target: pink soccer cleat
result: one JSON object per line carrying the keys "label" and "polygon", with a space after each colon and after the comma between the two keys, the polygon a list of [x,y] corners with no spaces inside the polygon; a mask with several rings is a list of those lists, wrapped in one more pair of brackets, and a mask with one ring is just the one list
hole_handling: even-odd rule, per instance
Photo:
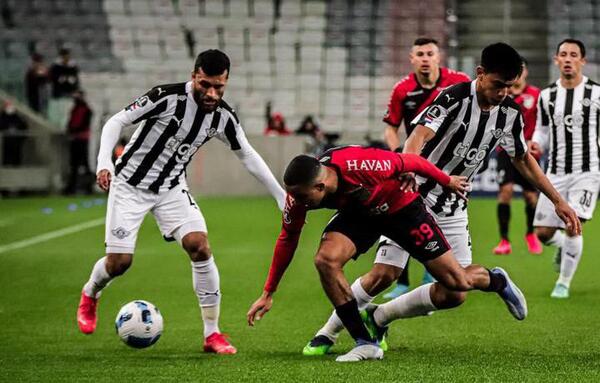
{"label": "pink soccer cleat", "polygon": [[493,253],[497,255],[506,255],[511,254],[512,250],[510,242],[506,239],[501,239],[500,243],[493,249]]}
{"label": "pink soccer cleat", "polygon": [[540,241],[535,233],[530,233],[526,234],[525,239],[529,253],[536,255],[542,254],[543,250],[543,249]]}
{"label": "pink soccer cleat", "polygon": [[237,350],[234,346],[229,343],[227,335],[220,333],[215,332],[209,336],[204,340],[204,351],[219,354],[236,354]]}
{"label": "pink soccer cleat", "polygon": [[95,331],[96,327],[97,319],[97,312],[96,314],[98,300],[94,298],[87,296],[82,290],[80,301],[77,312],[77,319],[79,328],[82,333],[87,334],[91,334]]}

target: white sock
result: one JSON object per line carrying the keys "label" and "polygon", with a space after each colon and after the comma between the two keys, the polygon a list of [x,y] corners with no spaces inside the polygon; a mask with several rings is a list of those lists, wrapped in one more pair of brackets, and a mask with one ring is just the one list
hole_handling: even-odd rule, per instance
{"label": "white sock", "polygon": [[582,255],[583,245],[583,237],[581,236],[569,237],[567,236],[564,241],[561,260],[560,274],[557,282],[566,286],[569,287]]}
{"label": "white sock", "polygon": [[[334,342],[344,328],[343,324],[334,310],[324,326],[317,332],[316,336],[322,335],[325,336]],[[365,291],[360,282],[360,277],[351,285],[351,289],[355,299],[356,299],[359,310],[363,310],[374,298]]]}
{"label": "white sock", "polygon": [[546,242],[546,245],[551,245],[557,247],[563,247],[566,236],[563,231],[559,230],[556,230],[552,238]]}
{"label": "white sock", "polygon": [[212,255],[207,261],[191,262],[192,269],[193,285],[194,290],[198,298],[204,325],[204,337],[207,337],[213,333],[220,332],[218,325],[220,310],[220,301],[221,297],[220,288],[220,280],[217,266]]}
{"label": "white sock", "polygon": [[421,286],[384,304],[380,305],[373,314],[376,323],[381,326],[385,326],[394,320],[404,318],[408,318],[427,315],[431,312],[438,310],[431,301],[430,290],[434,283],[431,283]]}
{"label": "white sock", "polygon": [[106,256],[97,261],[93,268],[90,278],[83,288],[84,294],[89,297],[99,298],[101,294],[102,289],[106,287],[113,278],[109,275],[106,269]]}

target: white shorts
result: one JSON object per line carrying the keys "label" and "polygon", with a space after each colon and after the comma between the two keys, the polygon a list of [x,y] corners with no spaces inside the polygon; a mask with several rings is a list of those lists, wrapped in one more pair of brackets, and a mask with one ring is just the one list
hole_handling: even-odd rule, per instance
{"label": "white shorts", "polygon": [[[466,267],[472,263],[472,255],[471,240],[468,228],[468,217],[466,214],[458,217],[440,217],[430,212],[438,224],[451,247],[453,255],[461,266]],[[405,268],[409,255],[409,253],[393,241],[386,237],[381,236],[379,246],[381,251],[378,250],[374,263],[378,263],[385,264],[401,268]]]}
{"label": "white shorts", "polygon": [[[575,211],[579,218],[587,220],[591,219],[594,211],[600,186],[600,172],[587,172],[583,173],[562,175],[547,174],[548,179],[561,195]],[[554,205],[545,195],[541,194],[537,204],[534,222],[534,226],[539,227],[545,227],[564,228],[564,222],[556,215]]]}
{"label": "white shorts", "polygon": [[122,253],[133,254],[139,229],[147,213],[152,212],[165,239],[175,238],[181,244],[181,238],[191,232],[207,232],[205,220],[199,208],[187,189],[187,185],[183,182],[167,192],[157,194],[131,186],[119,177],[115,177],[110,185],[107,207],[105,234],[106,253]]}

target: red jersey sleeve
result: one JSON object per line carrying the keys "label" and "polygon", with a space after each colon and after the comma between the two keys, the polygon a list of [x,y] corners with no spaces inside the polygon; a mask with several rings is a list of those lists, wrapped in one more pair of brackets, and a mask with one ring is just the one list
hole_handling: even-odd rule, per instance
{"label": "red jersey sleeve", "polygon": [[408,77],[406,77],[395,85],[390,96],[386,112],[384,116],[383,121],[388,124],[395,127],[399,127],[403,118],[402,110],[402,106],[404,99],[406,96],[406,91],[404,85]]}
{"label": "red jersey sleeve", "polygon": [[305,220],[307,211],[305,207],[296,203],[290,195],[286,195],[286,202],[283,213],[281,232],[276,242],[273,256],[264,290],[271,293],[275,291],[286,270],[294,256]]}
{"label": "red jersey sleeve", "polygon": [[445,173],[426,159],[417,154],[407,153],[399,153],[398,155],[402,161],[402,168],[401,172],[413,172],[420,176],[432,179],[442,186],[447,186],[450,181],[450,176]]}

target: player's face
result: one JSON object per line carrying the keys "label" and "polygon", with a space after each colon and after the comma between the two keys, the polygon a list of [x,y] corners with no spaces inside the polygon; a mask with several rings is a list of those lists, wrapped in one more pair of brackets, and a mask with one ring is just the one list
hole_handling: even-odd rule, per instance
{"label": "player's face", "polygon": [[522,88],[526,85],[527,81],[528,74],[528,70],[526,66],[524,66],[523,69],[521,76],[518,79],[513,85],[510,89],[511,94],[518,94]]}
{"label": "player's face", "polygon": [[503,79],[498,73],[487,73],[480,65],[477,69],[477,90],[478,96],[482,98],[488,104],[494,106],[500,104],[509,93],[509,89],[517,82],[518,77],[511,80]]}
{"label": "player's face", "polygon": [[414,72],[419,73],[426,76],[439,70],[440,58],[439,48],[434,43],[431,43],[419,46],[413,46],[410,55],[410,61],[413,67]]}
{"label": "player's face", "polygon": [[554,59],[555,63],[559,68],[562,77],[569,78],[575,77],[581,73],[583,65],[586,63],[586,59],[582,57],[580,48],[577,44],[571,43],[563,43],[559,48],[558,52]]}
{"label": "player's face", "polygon": [[286,191],[293,197],[295,201],[309,208],[316,208],[320,205],[322,201],[325,196],[325,185],[322,183],[318,183],[313,185],[299,185],[291,186],[285,185]]}
{"label": "player's face", "polygon": [[228,78],[228,71],[225,71],[223,74],[215,76],[209,76],[204,73],[200,67],[198,70],[192,73],[192,79],[194,99],[201,109],[202,111],[210,113],[216,109],[224,93]]}

